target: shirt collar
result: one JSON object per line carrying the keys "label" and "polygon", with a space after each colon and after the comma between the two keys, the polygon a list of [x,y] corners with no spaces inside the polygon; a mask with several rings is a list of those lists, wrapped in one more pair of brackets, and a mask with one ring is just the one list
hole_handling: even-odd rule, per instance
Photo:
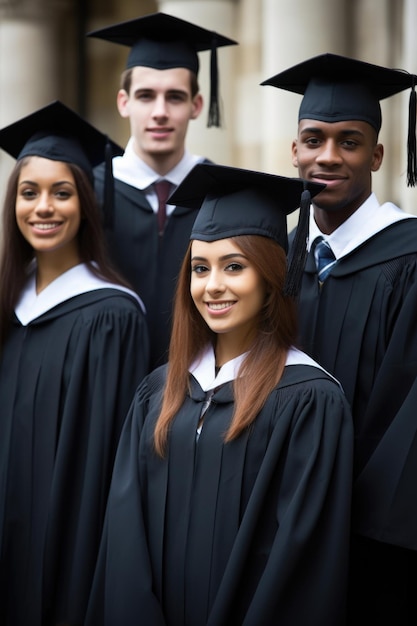
{"label": "shirt collar", "polygon": [[416,217],[403,211],[398,207],[392,203],[387,202],[382,205],[379,204],[375,194],[371,193],[367,200],[344,222],[330,235],[326,235],[321,232],[316,223],[314,217],[314,210],[311,206],[310,213],[310,222],[309,249],[316,238],[320,236],[325,238],[331,247],[336,259],[345,256],[371,237],[393,223],[406,219]]}
{"label": "shirt collar", "polygon": [[[145,163],[135,152],[133,147],[134,141],[132,136],[127,144],[124,154],[113,158],[113,171],[114,177],[140,190],[145,190],[162,177]],[[163,177],[176,187],[181,183],[183,179],[195,165],[203,160],[203,157],[191,154],[186,149],[184,155],[177,165]]]}

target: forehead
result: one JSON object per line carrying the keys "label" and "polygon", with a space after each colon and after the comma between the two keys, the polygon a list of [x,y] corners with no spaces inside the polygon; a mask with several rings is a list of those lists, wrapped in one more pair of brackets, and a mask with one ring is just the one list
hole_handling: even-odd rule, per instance
{"label": "forehead", "polygon": [[174,68],[162,70],[140,66],[135,66],[132,71],[132,90],[147,89],[157,91],[180,90],[191,94],[191,75],[190,70],[183,68]]}
{"label": "forehead", "polygon": [[358,133],[370,138],[374,137],[376,133],[372,126],[367,122],[360,120],[349,120],[333,122],[325,122],[320,120],[310,119],[303,119],[299,121],[298,128],[299,133],[314,132],[330,135],[353,133]]}
{"label": "forehead", "polygon": [[229,238],[208,242],[199,240],[193,240],[191,246],[191,256],[192,258],[197,256],[206,258],[213,257],[217,257],[234,254],[242,254],[241,250],[235,242]]}
{"label": "forehead", "polygon": [[69,180],[73,182],[74,178],[72,173],[67,163],[38,156],[28,156],[24,158],[19,177],[19,181],[25,179],[57,178]]}

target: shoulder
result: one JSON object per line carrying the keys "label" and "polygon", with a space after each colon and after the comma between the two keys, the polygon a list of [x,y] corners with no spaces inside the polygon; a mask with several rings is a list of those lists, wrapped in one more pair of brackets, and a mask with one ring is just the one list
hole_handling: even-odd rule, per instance
{"label": "shoulder", "polygon": [[133,315],[135,319],[144,319],[144,314],[139,302],[132,294],[113,287],[107,287],[89,291],[74,296],[64,301],[43,315],[42,318],[46,317],[50,318],[64,316],[78,317],[89,322],[93,319],[101,319],[105,322],[113,319],[130,316],[130,319]]}
{"label": "shoulder", "polygon": [[161,394],[165,385],[167,374],[167,364],[163,364],[148,374],[141,383],[137,389],[135,399],[135,401],[140,402],[144,401],[156,394],[157,395]]}

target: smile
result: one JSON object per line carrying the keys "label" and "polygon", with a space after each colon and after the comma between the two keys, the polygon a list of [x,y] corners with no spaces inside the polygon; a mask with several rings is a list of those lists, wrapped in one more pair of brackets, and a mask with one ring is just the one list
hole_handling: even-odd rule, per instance
{"label": "smile", "polygon": [[60,226],[62,224],[58,222],[53,222],[55,223],[32,223],[31,226],[37,229],[42,230],[51,230]]}
{"label": "smile", "polygon": [[234,303],[235,302],[229,302],[215,303],[211,302],[213,303],[207,303],[208,308],[212,310],[221,310],[232,307]]}

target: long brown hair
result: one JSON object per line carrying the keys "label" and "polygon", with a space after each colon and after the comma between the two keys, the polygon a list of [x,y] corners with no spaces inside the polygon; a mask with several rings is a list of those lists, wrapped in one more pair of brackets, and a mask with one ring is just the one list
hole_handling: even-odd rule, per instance
{"label": "long brown hair", "polygon": [[[265,403],[269,394],[278,383],[282,375],[288,349],[296,342],[296,306],[293,299],[282,294],[286,273],[286,256],[284,250],[272,239],[256,235],[245,235],[231,238],[265,281],[267,296],[261,314],[256,336],[252,346],[241,367],[239,377],[233,382],[235,402],[233,417],[225,436],[225,441],[230,441],[235,438],[252,423]],[[170,424],[184,401],[189,385],[189,366],[208,344],[215,344],[215,335],[209,328],[197,310],[190,295],[191,265],[191,244],[190,244],[180,271],[175,299],[167,378],[160,415],[156,424],[154,436],[155,447],[158,454],[164,456]]]}
{"label": "long brown hair", "polygon": [[[30,157],[25,157],[17,162],[9,177],[4,201],[2,219],[3,224],[2,235],[2,245],[0,259],[0,349],[5,341],[14,309],[27,278],[28,267],[34,256],[33,249],[20,232],[17,224],[15,212],[18,182],[21,170]],[[82,262],[86,263],[95,275],[111,282],[125,286],[129,286],[112,267],[108,259],[99,206],[95,194],[93,184],[83,169],[71,163],[66,163],[74,178],[80,202],[82,220],[78,234],[79,251]]]}

